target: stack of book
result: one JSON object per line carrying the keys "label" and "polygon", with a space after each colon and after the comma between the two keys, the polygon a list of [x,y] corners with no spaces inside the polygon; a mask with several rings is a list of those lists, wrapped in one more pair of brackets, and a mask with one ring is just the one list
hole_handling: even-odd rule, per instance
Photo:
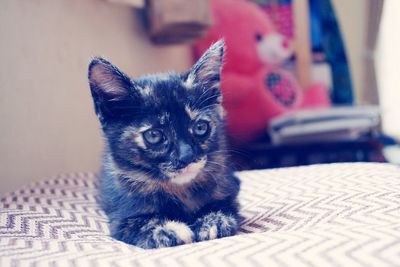
{"label": "stack of book", "polygon": [[271,121],[268,128],[268,135],[263,139],[243,147],[232,149],[232,156],[236,170],[273,168],[314,164],[321,163],[348,162],[385,162],[386,160],[382,152],[383,145],[381,141],[379,128],[380,120],[378,107],[335,107],[330,109],[302,111],[296,112],[278,117]]}

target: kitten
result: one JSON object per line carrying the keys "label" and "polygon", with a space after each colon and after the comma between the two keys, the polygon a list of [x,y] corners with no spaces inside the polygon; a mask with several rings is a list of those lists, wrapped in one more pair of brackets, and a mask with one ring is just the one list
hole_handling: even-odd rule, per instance
{"label": "kitten", "polygon": [[173,246],[234,235],[238,227],[238,204],[236,199],[240,184],[228,166],[226,154],[223,119],[224,113],[221,103],[222,99],[219,87],[224,49],[223,40],[213,45],[187,73],[183,74],[174,73],[151,75],[132,80],[109,62],[101,58],[96,58],[89,64],[89,80],[96,113],[100,121],[105,139],[105,150],[100,181],[100,194],[102,206],[110,221],[111,236],[119,240],[144,248],[156,248]]}

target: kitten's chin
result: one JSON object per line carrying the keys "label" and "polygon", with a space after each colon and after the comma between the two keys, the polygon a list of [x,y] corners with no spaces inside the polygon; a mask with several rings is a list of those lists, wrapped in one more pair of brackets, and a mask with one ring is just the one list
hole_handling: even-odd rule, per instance
{"label": "kitten's chin", "polygon": [[206,163],[206,159],[205,157],[200,160],[196,162],[192,163],[191,163],[184,168],[176,172],[171,172],[166,175],[170,178],[170,182],[175,184],[182,185],[187,184],[194,180],[200,172],[204,167]]}

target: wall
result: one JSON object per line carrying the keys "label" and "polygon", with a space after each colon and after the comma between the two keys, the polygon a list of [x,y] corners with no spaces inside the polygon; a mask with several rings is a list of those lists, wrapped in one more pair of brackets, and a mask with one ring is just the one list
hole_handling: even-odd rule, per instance
{"label": "wall", "polygon": [[127,6],[111,4],[102,0],[37,0],[33,1],[19,0],[1,0],[0,5],[0,121],[0,193],[11,190],[25,183],[55,174],[73,171],[94,171],[98,169],[102,143],[97,119],[94,114],[86,76],[88,62],[93,55],[103,55],[131,75],[138,75],[150,72],[174,69],[182,71],[189,65],[190,55],[188,49],[182,46],[168,47],[156,47],[149,43],[137,14]]}
{"label": "wall", "polygon": [[396,0],[386,0],[383,11],[377,52],[375,56],[377,64],[377,68],[379,91],[379,95],[381,106],[381,110],[383,118],[383,129],[387,134],[400,140],[400,129],[399,125],[400,111],[400,74],[398,65],[400,61],[400,36],[399,32],[400,22],[400,1]]}
{"label": "wall", "polygon": [[364,60],[365,55],[366,29],[367,16],[368,0],[332,0],[344,39],[347,55],[350,65],[355,96],[356,103],[362,103],[362,89],[364,86],[363,82]]}
{"label": "wall", "polygon": [[[98,123],[94,114],[86,78],[87,64],[93,55],[103,55],[132,75],[138,75],[150,72],[174,69],[182,71],[189,65],[190,57],[188,49],[182,46],[168,47],[156,47],[149,43],[137,14],[127,6],[112,4],[102,0],[0,0],[0,89],[0,193],[14,189],[23,184],[59,173],[74,171],[94,171],[98,169],[102,143]],[[362,89],[362,65],[366,0],[333,0],[343,30],[357,93]]]}
{"label": "wall", "polygon": [[[400,140],[400,129],[398,122],[400,115],[400,77],[398,69],[398,65],[400,61],[400,36],[398,33],[400,25],[400,1],[396,0],[385,0],[381,21],[377,45],[377,50],[374,55],[376,64],[376,71],[378,82],[379,101],[382,119],[382,126],[385,133]],[[365,93],[363,94],[362,90],[367,87],[363,78],[364,64],[364,57],[368,56],[365,46],[367,30],[368,12],[368,2],[374,0],[333,0],[342,28],[347,48],[347,54],[350,60],[353,78],[357,99],[357,103],[366,104]]]}

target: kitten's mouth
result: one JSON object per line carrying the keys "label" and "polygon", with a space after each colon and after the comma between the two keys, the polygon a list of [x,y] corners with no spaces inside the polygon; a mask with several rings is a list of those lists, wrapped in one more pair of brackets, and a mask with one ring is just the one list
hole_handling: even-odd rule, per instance
{"label": "kitten's mouth", "polygon": [[204,167],[206,163],[206,159],[205,157],[200,160],[196,162],[191,163],[185,167],[175,172],[171,172],[167,173],[167,175],[170,179],[171,182],[177,184],[181,185],[186,184],[190,182],[194,179],[196,178],[196,177]]}

